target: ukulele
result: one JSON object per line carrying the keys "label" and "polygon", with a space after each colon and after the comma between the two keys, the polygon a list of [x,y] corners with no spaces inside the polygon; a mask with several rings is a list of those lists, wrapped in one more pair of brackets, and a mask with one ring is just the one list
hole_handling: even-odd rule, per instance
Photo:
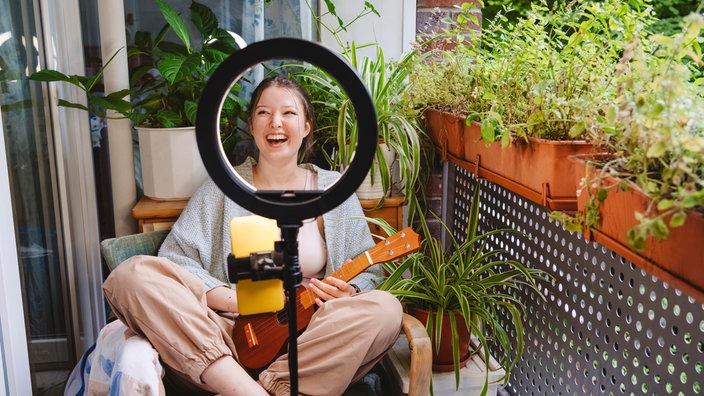
{"label": "ukulele", "polygon": [[[255,370],[263,368],[267,366],[283,353],[289,336],[289,332],[286,307],[277,312],[239,316],[235,321],[233,336],[240,364],[248,369]],[[420,249],[420,236],[408,227],[377,244],[330,275],[347,282],[371,266],[376,264],[390,261],[414,252]],[[317,306],[315,303],[316,293],[302,286],[297,291],[295,300],[297,313],[296,317],[298,333],[306,328]]]}

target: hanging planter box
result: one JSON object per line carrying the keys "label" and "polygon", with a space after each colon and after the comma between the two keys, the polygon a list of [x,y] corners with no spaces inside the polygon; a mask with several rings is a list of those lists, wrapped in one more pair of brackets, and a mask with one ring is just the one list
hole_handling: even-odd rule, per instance
{"label": "hanging planter box", "polygon": [[[628,243],[626,236],[628,230],[638,224],[634,213],[645,213],[653,202],[633,183],[605,175],[598,181],[599,170],[587,161],[594,156],[573,156],[576,166],[576,183],[581,183],[590,190],[581,192],[578,198],[578,211],[585,213],[589,194],[596,194],[598,183],[609,190],[606,198],[600,205],[598,211],[600,220],[598,226],[590,229],[585,229],[585,238],[602,244],[652,274],[700,300],[704,300],[704,243],[704,217],[701,213],[694,211],[687,212],[687,218],[682,226],[671,228],[669,237],[664,242],[650,236],[646,241],[643,252],[635,252]],[[627,183],[629,189],[625,190],[613,186],[619,183]],[[590,180],[585,180],[588,172]]]}
{"label": "hanging planter box", "polygon": [[575,164],[569,160],[570,155],[592,152],[593,145],[585,141],[556,141],[533,138],[527,140],[519,139],[504,148],[499,142],[487,143],[481,139],[480,124],[473,122],[464,126],[464,156],[469,170],[479,177],[492,181],[552,210],[573,211],[577,209],[576,196],[577,186],[573,178]]}
{"label": "hanging planter box", "polygon": [[425,113],[428,131],[434,144],[442,154],[442,159],[453,163],[471,172],[476,176],[500,185],[528,199],[552,210],[577,211],[576,194],[577,187],[574,181],[574,164],[569,159],[570,155],[592,152],[593,145],[584,141],[554,141],[539,139],[517,140],[504,149],[498,141],[487,145],[481,138],[480,124],[475,122],[467,126],[465,118],[430,108]]}
{"label": "hanging planter box", "polygon": [[450,113],[435,109],[427,109],[424,113],[426,124],[426,128],[433,143],[442,155],[443,162],[450,159],[461,160],[464,154],[464,140],[463,136],[464,132],[465,119],[457,116]]}

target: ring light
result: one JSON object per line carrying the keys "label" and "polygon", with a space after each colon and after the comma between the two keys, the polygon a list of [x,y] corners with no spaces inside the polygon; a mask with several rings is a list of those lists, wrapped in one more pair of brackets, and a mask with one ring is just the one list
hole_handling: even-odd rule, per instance
{"label": "ring light", "polygon": [[[376,112],[369,92],[357,72],[343,58],[317,43],[293,38],[277,38],[254,43],[238,51],[222,62],[209,79],[199,103],[196,121],[197,143],[204,165],[210,176],[224,194],[244,208],[258,215],[278,220],[280,224],[295,224],[305,219],[315,217],[338,206],[354,193],[367,175],[375,155],[378,135]],[[233,170],[221,146],[219,132],[219,118],[224,99],[234,84],[251,68],[263,62],[274,59],[292,59],[308,62],[323,69],[337,80],[351,100],[357,119],[360,131],[356,151],[349,166],[332,186],[322,191],[258,191],[253,189]]]}

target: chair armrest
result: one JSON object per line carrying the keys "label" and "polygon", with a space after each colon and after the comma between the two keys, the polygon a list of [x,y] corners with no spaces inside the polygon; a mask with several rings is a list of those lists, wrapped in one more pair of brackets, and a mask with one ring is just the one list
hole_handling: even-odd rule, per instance
{"label": "chair armrest", "polygon": [[429,394],[430,384],[432,376],[432,350],[430,338],[424,325],[416,318],[404,312],[402,323],[403,330],[408,340],[411,359],[410,365],[409,386],[408,396],[424,396]]}

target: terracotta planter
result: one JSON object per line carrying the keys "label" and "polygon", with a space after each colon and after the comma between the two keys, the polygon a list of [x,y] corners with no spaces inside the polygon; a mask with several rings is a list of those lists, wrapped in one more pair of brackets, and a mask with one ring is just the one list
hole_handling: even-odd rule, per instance
{"label": "terracotta planter", "polygon": [[424,114],[426,124],[426,128],[433,143],[442,155],[442,159],[446,161],[449,158],[462,159],[464,154],[464,141],[463,134],[465,119],[461,118],[449,113],[434,109],[427,109]]}
{"label": "terracotta planter", "polygon": [[426,127],[431,139],[440,152],[443,160],[451,162],[471,172],[476,176],[498,184],[530,200],[554,210],[571,211],[577,210],[576,195],[577,186],[574,182],[574,165],[569,159],[570,155],[588,153],[593,150],[593,145],[585,141],[553,141],[531,138],[527,141],[519,140],[504,148],[498,142],[487,144],[481,139],[480,124],[476,123],[466,124],[466,119],[433,108],[425,111]]}
{"label": "terracotta planter", "polygon": [[[699,212],[689,211],[685,222],[681,227],[671,228],[669,237],[663,241],[651,237],[646,240],[646,248],[641,252],[632,251],[626,239],[626,232],[637,224],[635,212],[645,213],[651,205],[651,201],[635,184],[606,176],[601,179],[601,185],[605,187],[613,186],[617,183],[628,183],[631,188],[626,191],[616,188],[610,188],[606,199],[599,207],[600,222],[597,227],[585,231],[585,238],[595,241],[610,248],[630,261],[652,274],[680,289],[690,295],[704,301],[704,224],[704,217]],[[584,185],[589,186],[589,192],[583,190],[578,199],[578,209],[584,213],[589,194],[595,194],[599,171],[587,162],[589,156],[572,156],[576,166],[576,183],[581,183],[589,172],[589,179]]]}
{"label": "terracotta planter", "polygon": [[461,165],[478,176],[503,186],[528,199],[554,210],[573,211],[577,209],[576,196],[577,186],[574,180],[575,164],[569,160],[570,155],[592,152],[593,145],[584,141],[554,141],[531,138],[527,141],[520,139],[503,148],[499,142],[487,144],[481,139],[480,124],[475,122],[464,126],[464,153],[465,163]]}
{"label": "terracotta planter", "polygon": [[[450,321],[448,314],[446,314],[442,322],[442,327],[440,348],[436,349],[435,345],[435,337],[430,334],[433,353],[433,371],[442,372],[454,371],[452,337]],[[465,367],[471,356],[470,345],[470,332],[461,316],[455,313],[459,336],[459,345],[460,367]],[[408,313],[416,318],[425,325],[427,325],[429,315],[427,310],[413,307],[408,307]],[[435,321],[435,312],[432,320]]]}

